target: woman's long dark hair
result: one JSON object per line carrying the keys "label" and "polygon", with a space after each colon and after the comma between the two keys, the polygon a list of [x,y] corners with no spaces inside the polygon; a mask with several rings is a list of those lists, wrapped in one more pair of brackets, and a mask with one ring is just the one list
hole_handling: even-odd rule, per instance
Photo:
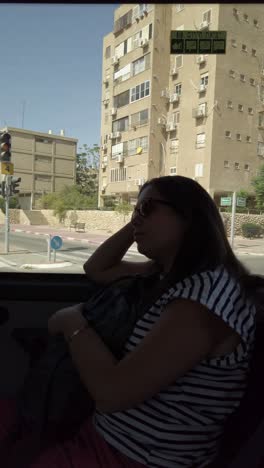
{"label": "woman's long dark hair", "polygon": [[264,297],[264,277],[256,275],[251,275],[249,271],[237,258],[233,252],[227,237],[222,219],[217,207],[212,198],[200,184],[189,178],[181,176],[163,176],[165,177],[154,178],[146,182],[141,188],[140,193],[149,185],[153,186],[160,194],[163,198],[171,202],[175,207],[176,212],[182,215],[188,222],[188,227],[184,237],[183,245],[175,261],[175,269],[182,278],[198,272],[215,269],[218,265],[224,265],[227,270],[239,281],[242,289],[248,297],[252,298],[259,309],[263,307]]}

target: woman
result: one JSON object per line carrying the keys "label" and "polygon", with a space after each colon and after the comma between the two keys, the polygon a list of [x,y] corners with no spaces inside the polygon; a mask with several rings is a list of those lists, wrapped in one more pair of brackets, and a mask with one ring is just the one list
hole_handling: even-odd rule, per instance
{"label": "woman", "polygon": [[[53,315],[49,322],[50,334],[63,333],[68,343],[73,360],[96,406],[95,414],[82,428],[76,440],[63,446],[56,446],[41,457],[31,468],[106,467],[133,467],[200,468],[208,466],[215,457],[226,420],[238,407],[246,389],[250,358],[254,343],[256,310],[251,293],[254,289],[254,280],[236,258],[229,245],[220,215],[212,199],[200,185],[192,180],[181,176],[168,176],[150,180],[141,189],[131,222],[103,243],[83,266],[89,279],[104,283],[126,275],[158,273],[153,289],[158,288],[163,279],[169,278],[169,286],[136,324],[133,332],[126,344],[126,355],[119,363],[83,318],[81,305],[65,308]],[[128,262],[121,259],[135,240],[139,251],[150,259],[146,262]]]}

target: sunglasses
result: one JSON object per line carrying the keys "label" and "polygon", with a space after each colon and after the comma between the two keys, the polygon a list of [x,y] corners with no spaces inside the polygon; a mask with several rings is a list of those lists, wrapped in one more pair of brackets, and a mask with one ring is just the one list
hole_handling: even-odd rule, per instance
{"label": "sunglasses", "polygon": [[139,206],[134,208],[134,210],[133,217],[137,212],[141,217],[146,217],[152,213],[155,209],[157,204],[160,204],[169,206],[175,209],[176,209],[175,205],[169,202],[157,199],[150,198],[150,199],[143,200],[139,205]]}

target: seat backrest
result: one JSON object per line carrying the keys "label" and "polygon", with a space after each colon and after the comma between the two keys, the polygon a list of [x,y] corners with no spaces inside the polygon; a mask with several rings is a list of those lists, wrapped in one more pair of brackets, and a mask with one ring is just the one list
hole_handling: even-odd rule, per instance
{"label": "seat backrest", "polygon": [[[247,390],[238,409],[228,420],[226,424],[224,434],[221,443],[218,457],[214,465],[215,468],[222,468],[223,466],[233,468],[231,462],[237,458],[242,450],[247,444],[251,443],[252,439],[262,425],[264,426],[264,379],[261,378],[264,371],[264,322],[262,318],[257,320],[256,337],[254,350],[251,363],[251,368],[249,376],[249,382]],[[264,454],[264,442],[263,444],[263,456]],[[254,467],[251,464],[247,466]]]}

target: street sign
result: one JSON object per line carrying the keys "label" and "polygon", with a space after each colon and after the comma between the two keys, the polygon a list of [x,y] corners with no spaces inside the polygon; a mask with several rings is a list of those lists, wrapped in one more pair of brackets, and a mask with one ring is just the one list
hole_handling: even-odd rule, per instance
{"label": "street sign", "polygon": [[246,207],[246,198],[238,197],[237,196],[236,205],[239,207]]}
{"label": "street sign", "polygon": [[220,205],[223,206],[232,206],[232,198],[230,197],[221,197],[220,201]]}
{"label": "street sign", "polygon": [[14,164],[9,162],[1,162],[1,174],[9,175],[13,175],[14,171]]}
{"label": "street sign", "polygon": [[59,250],[62,246],[63,242],[61,237],[59,236],[55,236],[51,238],[50,243],[52,249],[55,250]]}
{"label": "street sign", "polygon": [[171,48],[170,53],[173,54],[226,54],[226,38],[227,34],[226,31],[192,30],[176,30],[171,32]]}

